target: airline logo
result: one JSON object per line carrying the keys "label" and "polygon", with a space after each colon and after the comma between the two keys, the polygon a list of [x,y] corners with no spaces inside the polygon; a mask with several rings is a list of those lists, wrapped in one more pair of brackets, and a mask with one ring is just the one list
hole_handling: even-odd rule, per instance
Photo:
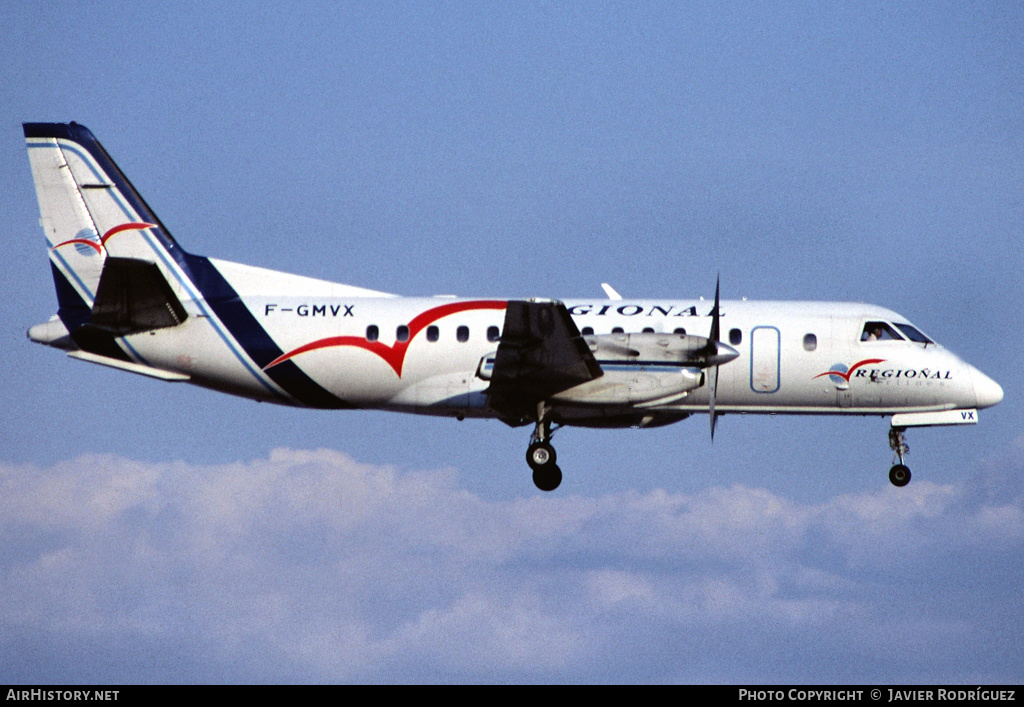
{"label": "airline logo", "polygon": [[844,383],[849,383],[851,377],[858,370],[866,366],[884,362],[886,359],[865,359],[854,364],[848,368],[844,363],[837,363],[832,366],[830,370],[819,374],[813,377],[815,379],[828,376],[832,382],[837,384]]}
{"label": "airline logo", "polygon": [[141,222],[130,222],[113,227],[98,238],[94,232],[88,231],[81,233],[75,238],[64,241],[52,247],[52,251],[67,245],[74,245],[80,254],[91,256],[94,250],[96,254],[102,254],[106,249],[106,243],[114,236],[125,231],[138,230],[149,228],[155,228],[156,224]]}
{"label": "airline logo", "polygon": [[952,380],[952,371],[948,369],[881,368],[871,367],[877,364],[884,363],[886,359],[865,359],[854,364],[848,368],[842,363],[834,364],[830,370],[819,374],[813,377],[815,379],[828,376],[833,383],[840,385],[844,383],[848,384],[852,378],[863,378],[873,382],[877,382],[902,379],[913,380]]}

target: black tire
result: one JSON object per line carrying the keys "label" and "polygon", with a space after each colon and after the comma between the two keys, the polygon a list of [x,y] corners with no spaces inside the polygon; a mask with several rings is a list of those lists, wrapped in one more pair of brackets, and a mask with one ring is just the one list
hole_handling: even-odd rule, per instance
{"label": "black tire", "polygon": [[557,465],[552,464],[547,467],[534,470],[533,475],[533,481],[538,489],[546,492],[550,492],[554,490],[560,485],[562,478],[562,473]]}
{"label": "black tire", "polygon": [[911,479],[911,473],[908,467],[901,464],[896,464],[890,470],[889,475],[889,479],[892,484],[897,487],[902,487],[907,485]]}
{"label": "black tire", "polygon": [[529,446],[526,455],[527,462],[531,469],[535,471],[551,467],[555,465],[556,461],[556,453],[553,447],[549,444],[545,442],[535,442]]}

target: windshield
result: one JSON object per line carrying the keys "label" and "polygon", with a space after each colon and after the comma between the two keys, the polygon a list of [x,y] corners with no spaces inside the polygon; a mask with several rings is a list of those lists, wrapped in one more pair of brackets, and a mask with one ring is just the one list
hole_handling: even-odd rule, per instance
{"label": "windshield", "polygon": [[879,321],[871,321],[866,323],[862,332],[860,340],[863,342],[903,340],[903,337],[898,334],[888,323]]}
{"label": "windshield", "polygon": [[914,342],[926,344],[935,343],[914,327],[908,324],[903,324],[897,323],[896,325],[908,339]]}

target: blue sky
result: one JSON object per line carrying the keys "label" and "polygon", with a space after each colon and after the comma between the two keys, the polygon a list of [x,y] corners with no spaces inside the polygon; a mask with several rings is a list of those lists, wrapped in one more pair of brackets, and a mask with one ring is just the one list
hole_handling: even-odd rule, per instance
{"label": "blue sky", "polygon": [[[1018,600],[1024,539],[1024,421],[1018,404],[1024,172],[1024,7],[1013,3],[531,3],[296,3],[287,6],[240,3],[11,4],[0,10],[0,229],[12,247],[0,270],[5,299],[0,328],[8,363],[0,372],[0,679],[22,681],[653,681],[1019,682],[1024,615]],[[528,433],[497,423],[272,407],[90,366],[28,342],[23,332],[56,309],[20,123],[70,120],[89,126],[183,246],[192,252],[410,295],[601,297],[601,281],[637,298],[710,296],[720,272],[724,297],[867,301],[894,309],[1002,384],[1007,398],[974,428],[911,431],[911,486],[890,488],[886,419],[725,417],[712,446],[702,417],[653,431],[562,430],[556,440],[566,480],[555,495],[539,495],[522,460]]]}

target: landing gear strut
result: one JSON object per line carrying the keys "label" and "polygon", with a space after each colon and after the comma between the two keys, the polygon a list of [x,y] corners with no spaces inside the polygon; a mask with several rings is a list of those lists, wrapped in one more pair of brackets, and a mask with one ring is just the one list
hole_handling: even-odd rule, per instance
{"label": "landing gear strut", "polygon": [[905,440],[905,428],[901,427],[892,427],[889,432],[889,443],[899,461],[889,470],[889,477],[890,481],[894,486],[901,487],[906,486],[909,482],[911,478],[911,474],[910,470],[904,463],[904,457],[909,451],[909,446]]}
{"label": "landing gear strut", "polygon": [[547,411],[545,404],[542,402],[538,404],[538,418],[526,456],[527,462],[533,471],[533,480],[538,489],[545,491],[552,491],[560,485],[562,478],[561,470],[556,464],[556,453],[549,441],[552,434],[551,421],[544,416]]}

